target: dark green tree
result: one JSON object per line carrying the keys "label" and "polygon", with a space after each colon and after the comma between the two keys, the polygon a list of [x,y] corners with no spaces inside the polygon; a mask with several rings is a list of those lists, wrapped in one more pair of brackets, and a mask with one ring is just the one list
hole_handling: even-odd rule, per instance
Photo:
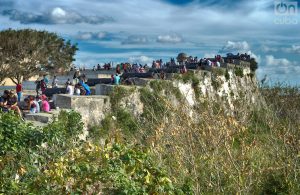
{"label": "dark green tree", "polygon": [[73,57],[78,49],[76,44],[74,45],[60,37],[57,34],[45,31],[40,31],[29,29],[16,30],[8,29],[9,30],[0,31],[0,82],[4,78],[10,78],[15,83],[21,82],[33,76],[37,75],[42,71],[46,71],[52,73],[59,71],[63,71],[69,68],[74,60]]}
{"label": "dark green tree", "polygon": [[251,71],[255,72],[258,67],[258,63],[256,62],[255,58],[251,58],[250,61],[250,67]]}

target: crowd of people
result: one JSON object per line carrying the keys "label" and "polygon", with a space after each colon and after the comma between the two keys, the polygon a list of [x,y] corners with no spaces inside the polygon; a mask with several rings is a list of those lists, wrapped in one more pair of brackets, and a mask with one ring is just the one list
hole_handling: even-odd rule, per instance
{"label": "crowd of people", "polygon": [[[44,94],[49,85],[49,80],[45,74],[42,78],[35,81],[36,87],[36,96],[30,95],[24,98],[24,103],[20,104],[22,96],[23,89],[22,88],[22,84],[18,83],[16,86],[16,91],[12,90],[5,90],[0,98],[0,110],[3,112],[13,111],[21,117],[26,113],[50,112],[50,105],[47,96]],[[224,58],[217,54],[214,58],[203,58],[199,59],[196,57],[191,56],[187,57],[185,61],[181,64],[179,72],[183,74],[187,72],[187,66],[191,64],[195,64],[200,67],[205,66],[212,66],[221,67],[221,64],[226,63],[233,63],[237,60],[242,60],[246,61],[250,60],[250,55],[246,54],[236,54],[238,55],[228,54]],[[90,87],[86,84],[87,80],[86,75],[74,66],[72,69],[75,70],[72,81],[68,79],[64,86],[66,90],[66,94],[73,95],[91,95],[91,91]],[[121,63],[116,66],[115,73],[111,75],[111,84],[118,85],[121,83],[121,75],[124,73],[145,73],[149,71],[147,64],[143,65],[135,63],[134,64],[126,63]],[[165,79],[165,74],[164,69],[170,67],[178,67],[173,57],[169,62],[163,63],[162,59],[157,60],[153,60],[151,68],[158,69],[160,74],[159,77],[161,79]],[[105,63],[102,68],[100,64],[93,67],[93,71],[102,70],[111,70],[111,63]],[[51,84],[51,88],[59,88],[59,82],[56,76],[54,76]],[[129,83],[132,83],[131,78],[128,79]],[[122,81],[125,83],[127,81]]]}
{"label": "crowd of people", "polygon": [[36,96],[30,95],[28,97],[24,98],[24,102],[22,104],[20,98],[19,100],[14,90],[5,90],[0,98],[0,109],[2,112],[6,112],[13,111],[23,119],[23,116],[27,113],[29,113],[50,112],[50,105],[48,99],[45,95],[40,95]]}

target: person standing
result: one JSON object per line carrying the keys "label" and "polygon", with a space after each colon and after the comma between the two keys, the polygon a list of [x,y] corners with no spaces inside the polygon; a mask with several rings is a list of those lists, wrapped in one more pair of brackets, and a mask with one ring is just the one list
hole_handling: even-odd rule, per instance
{"label": "person standing", "polygon": [[58,86],[58,80],[56,76],[54,76],[52,83],[52,88],[57,88]]}
{"label": "person standing", "polygon": [[47,75],[43,75],[43,80],[46,85],[46,89],[47,88],[49,81],[47,77]]}
{"label": "person standing", "polygon": [[117,65],[116,69],[116,73],[119,74],[121,74],[121,70],[120,65]]}
{"label": "person standing", "polygon": [[36,90],[37,96],[39,95],[39,91],[41,87],[41,81],[37,80],[35,82],[36,86]]}
{"label": "person standing", "polygon": [[120,77],[117,73],[114,77],[114,85],[119,85],[120,83]]}
{"label": "person standing", "polygon": [[20,102],[22,97],[22,84],[19,82],[16,86],[16,91],[18,98],[18,102]]}
{"label": "person standing", "polygon": [[40,82],[40,85],[41,89],[43,95],[44,93],[47,88],[46,82],[45,82],[43,78]]}

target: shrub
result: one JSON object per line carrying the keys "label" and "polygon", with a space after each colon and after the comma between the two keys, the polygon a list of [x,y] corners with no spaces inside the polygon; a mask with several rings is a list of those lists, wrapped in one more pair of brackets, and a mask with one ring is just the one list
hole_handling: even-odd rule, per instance
{"label": "shrub", "polygon": [[255,58],[251,58],[250,61],[250,67],[251,71],[255,72],[256,71],[258,67],[258,63],[256,62]]}
{"label": "shrub", "polygon": [[230,76],[228,70],[226,69],[225,75],[224,75],[227,82],[230,80]]}
{"label": "shrub", "polygon": [[39,144],[40,144],[43,139],[45,139],[39,129],[35,128],[30,124],[28,124],[24,123],[21,119],[12,112],[6,113],[0,112],[0,155],[4,155],[8,152],[16,152],[25,147],[34,147]]}
{"label": "shrub", "polygon": [[244,75],[243,72],[243,68],[239,67],[235,67],[234,71],[236,76],[241,77],[241,79]]}

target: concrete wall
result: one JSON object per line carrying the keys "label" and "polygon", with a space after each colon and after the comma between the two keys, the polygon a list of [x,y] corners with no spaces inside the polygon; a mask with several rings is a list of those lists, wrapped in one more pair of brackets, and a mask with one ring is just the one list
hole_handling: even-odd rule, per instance
{"label": "concrete wall", "polygon": [[112,92],[113,88],[117,85],[98,84],[96,85],[95,86],[95,95],[108,95]]}
{"label": "concrete wall", "polygon": [[100,125],[102,119],[104,119],[106,112],[107,114],[110,110],[110,106],[109,97],[107,96],[102,96],[98,95],[92,96],[74,96],[63,94],[58,94],[60,95],[56,95],[55,105],[61,109],[70,109],[74,110],[78,112],[82,115],[83,122],[84,122],[86,126],[91,126]]}

